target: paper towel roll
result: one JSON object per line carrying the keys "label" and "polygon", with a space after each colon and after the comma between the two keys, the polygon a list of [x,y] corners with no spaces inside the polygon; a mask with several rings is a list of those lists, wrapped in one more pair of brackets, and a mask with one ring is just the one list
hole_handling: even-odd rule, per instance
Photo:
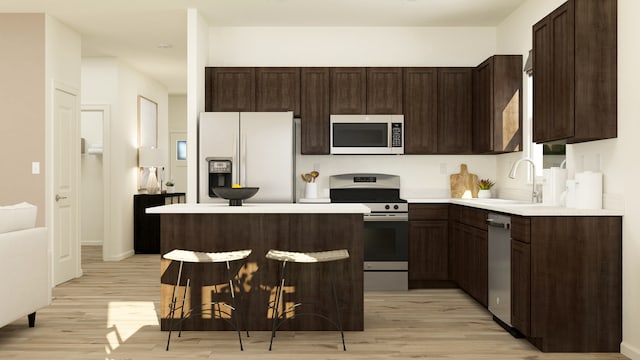
{"label": "paper towel roll", "polygon": [[602,186],[603,174],[599,172],[584,171],[586,172],[576,173],[575,178],[576,208],[583,209],[602,209]]}
{"label": "paper towel roll", "polygon": [[566,190],[567,170],[557,167],[551,167],[553,168],[543,170],[543,174],[544,178],[543,183],[543,204],[551,206],[562,206],[562,193]]}

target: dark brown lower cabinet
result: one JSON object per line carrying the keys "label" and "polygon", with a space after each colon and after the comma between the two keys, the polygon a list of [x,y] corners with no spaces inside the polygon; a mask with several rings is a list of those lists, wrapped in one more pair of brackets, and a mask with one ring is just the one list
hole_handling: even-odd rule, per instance
{"label": "dark brown lower cabinet", "polygon": [[[512,325],[526,336],[533,345],[546,352],[619,352],[622,338],[622,266],[621,257],[622,217],[558,217],[534,217],[526,218],[512,217]],[[518,226],[524,222],[519,220],[530,220],[530,232],[523,231],[526,227]],[[525,242],[530,238],[530,244]]]}
{"label": "dark brown lower cabinet", "polygon": [[458,286],[484,306],[488,305],[488,242],[486,224],[475,220],[486,219],[487,211],[455,205],[451,205],[450,212],[450,226],[449,265],[450,279],[456,282]]}
{"label": "dark brown lower cabinet", "polygon": [[454,287],[454,283],[449,280],[449,237],[448,204],[410,204],[409,209],[409,288],[431,288]]}
{"label": "dark brown lower cabinet", "polygon": [[530,244],[525,243],[512,238],[511,245],[511,319],[512,326],[526,336],[530,336],[530,332],[531,314],[530,310],[531,290],[531,266],[530,259],[531,253]]}

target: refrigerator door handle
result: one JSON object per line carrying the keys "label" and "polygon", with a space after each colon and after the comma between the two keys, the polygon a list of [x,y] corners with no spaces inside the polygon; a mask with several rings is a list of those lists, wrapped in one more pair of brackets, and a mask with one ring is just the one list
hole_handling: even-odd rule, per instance
{"label": "refrigerator door handle", "polygon": [[241,180],[242,180],[240,184],[243,186],[248,186],[247,182],[246,184],[247,176],[247,138],[246,134],[242,134],[241,147],[241,162],[242,166],[241,173]]}
{"label": "refrigerator door handle", "polygon": [[237,169],[238,163],[238,155],[237,138],[233,138],[232,151],[232,184],[238,183],[239,174],[238,173],[238,167]]}

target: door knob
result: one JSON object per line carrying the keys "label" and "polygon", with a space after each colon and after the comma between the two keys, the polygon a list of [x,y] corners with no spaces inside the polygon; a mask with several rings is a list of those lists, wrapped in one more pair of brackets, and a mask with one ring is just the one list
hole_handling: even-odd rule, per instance
{"label": "door knob", "polygon": [[65,196],[61,196],[58,194],[56,194],[55,198],[56,202],[57,202],[62,199],[67,199],[67,197]]}

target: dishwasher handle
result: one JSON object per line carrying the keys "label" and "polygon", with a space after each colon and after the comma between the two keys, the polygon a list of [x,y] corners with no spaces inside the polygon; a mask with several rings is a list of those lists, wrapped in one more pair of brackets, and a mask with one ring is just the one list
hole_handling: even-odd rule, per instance
{"label": "dishwasher handle", "polygon": [[486,224],[492,227],[500,228],[505,229],[510,229],[510,224],[511,223],[498,221],[490,218],[489,217],[486,221]]}

